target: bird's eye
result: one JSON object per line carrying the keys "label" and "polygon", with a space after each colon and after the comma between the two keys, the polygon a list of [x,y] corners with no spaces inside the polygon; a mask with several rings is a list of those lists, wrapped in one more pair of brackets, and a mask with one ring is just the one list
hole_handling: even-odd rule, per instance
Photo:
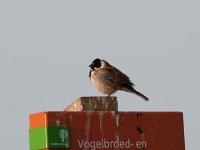
{"label": "bird's eye", "polygon": [[100,68],[101,66],[101,60],[98,58],[94,60],[89,67],[93,68],[92,69],[96,68]]}
{"label": "bird's eye", "polygon": [[102,67],[101,66],[101,61],[99,61],[95,63],[95,67],[98,68]]}

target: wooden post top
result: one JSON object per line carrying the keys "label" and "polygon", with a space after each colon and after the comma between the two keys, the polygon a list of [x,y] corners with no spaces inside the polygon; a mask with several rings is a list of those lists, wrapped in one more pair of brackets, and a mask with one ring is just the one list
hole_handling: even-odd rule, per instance
{"label": "wooden post top", "polygon": [[117,97],[109,96],[111,97],[103,96],[98,97],[94,96],[89,96],[91,97],[81,97],[79,98],[74,102],[67,107],[64,111],[118,111],[118,104]]}

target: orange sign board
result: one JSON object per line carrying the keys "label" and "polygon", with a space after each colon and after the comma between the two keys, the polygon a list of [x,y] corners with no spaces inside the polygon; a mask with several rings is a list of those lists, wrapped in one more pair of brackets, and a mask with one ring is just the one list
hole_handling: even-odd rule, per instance
{"label": "orange sign board", "polygon": [[[81,150],[85,149],[92,150],[113,150],[117,149],[124,150],[185,150],[184,139],[183,114],[180,112],[123,112],[101,111],[93,112],[90,111],[86,112],[42,112],[30,115],[30,128],[36,128],[44,126],[62,126],[67,125],[70,129],[70,150]],[[51,149],[54,150],[64,150],[62,149]]]}

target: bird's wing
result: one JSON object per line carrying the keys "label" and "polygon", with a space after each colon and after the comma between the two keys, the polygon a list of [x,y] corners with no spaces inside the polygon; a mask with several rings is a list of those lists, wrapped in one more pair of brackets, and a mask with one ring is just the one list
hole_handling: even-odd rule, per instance
{"label": "bird's wing", "polygon": [[101,81],[105,81],[106,83],[107,84],[112,85],[116,87],[122,87],[127,85],[131,86],[135,85],[130,81],[129,77],[116,68],[114,67],[105,67],[107,68],[102,68],[98,70],[99,77],[103,80]]}

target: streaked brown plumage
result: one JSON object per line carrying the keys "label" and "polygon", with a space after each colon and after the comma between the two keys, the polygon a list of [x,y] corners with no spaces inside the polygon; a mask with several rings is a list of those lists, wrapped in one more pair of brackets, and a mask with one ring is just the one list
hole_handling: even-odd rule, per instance
{"label": "streaked brown plumage", "polygon": [[89,76],[94,87],[98,89],[101,93],[108,94],[109,97],[111,95],[118,90],[120,90],[128,92],[133,93],[139,96],[145,100],[148,101],[149,99],[145,96],[133,88],[134,84],[130,81],[129,77],[113,66],[108,63],[108,62],[104,60],[99,60],[101,59],[97,58],[89,65],[90,69]]}

